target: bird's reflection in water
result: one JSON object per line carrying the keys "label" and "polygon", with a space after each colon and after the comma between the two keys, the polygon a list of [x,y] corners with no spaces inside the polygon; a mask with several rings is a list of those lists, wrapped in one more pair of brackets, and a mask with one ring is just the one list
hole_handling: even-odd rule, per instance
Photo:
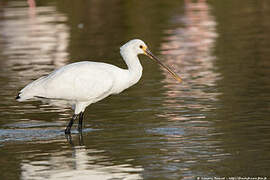
{"label": "bird's reflection in water", "polygon": [[[139,166],[135,166],[126,162],[115,164],[109,160],[111,160],[110,155],[106,151],[88,147],[84,145],[83,136],[82,132],[77,134],[67,135],[66,138],[68,146],[67,147],[65,142],[62,147],[61,151],[53,149],[42,152],[35,152],[35,153],[27,151],[24,156],[24,160],[20,163],[21,173],[21,179],[56,179],[60,180],[83,179],[100,179],[104,180],[111,179],[126,179],[135,180],[142,179],[142,175],[143,167]],[[36,157],[45,157],[41,160]],[[71,147],[69,147],[70,143]]]}

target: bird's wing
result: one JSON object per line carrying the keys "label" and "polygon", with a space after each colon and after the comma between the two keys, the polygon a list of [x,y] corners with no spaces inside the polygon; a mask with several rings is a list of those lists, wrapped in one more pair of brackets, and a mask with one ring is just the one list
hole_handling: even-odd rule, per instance
{"label": "bird's wing", "polygon": [[45,88],[47,98],[55,98],[71,100],[78,101],[84,101],[95,102],[109,95],[114,82],[114,79],[111,67],[103,63],[90,63],[84,62],[86,63],[75,63],[64,67],[54,72],[48,76],[46,81],[43,87]]}

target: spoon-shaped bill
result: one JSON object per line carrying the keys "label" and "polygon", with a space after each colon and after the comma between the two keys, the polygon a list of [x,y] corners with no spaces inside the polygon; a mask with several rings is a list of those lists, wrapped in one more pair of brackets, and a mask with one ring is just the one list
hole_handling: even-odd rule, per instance
{"label": "spoon-shaped bill", "polygon": [[182,79],[174,72],[167,66],[162,63],[157,57],[153,55],[151,51],[147,48],[146,50],[145,48],[145,52],[147,56],[154,60],[168,71],[177,81],[181,83],[182,81]]}

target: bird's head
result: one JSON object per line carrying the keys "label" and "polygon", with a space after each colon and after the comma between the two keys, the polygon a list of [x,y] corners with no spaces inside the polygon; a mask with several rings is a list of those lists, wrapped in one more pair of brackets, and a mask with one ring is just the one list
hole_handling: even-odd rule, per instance
{"label": "bird's head", "polygon": [[155,56],[153,54],[149,49],[145,43],[142,40],[138,39],[134,39],[132,40],[131,40],[122,46],[121,47],[120,49],[121,53],[124,51],[128,49],[132,51],[136,54],[139,55],[139,54],[143,54],[147,56],[153,60],[154,60],[168,71],[177,81],[182,82],[182,79],[174,72],[167,66],[165,65]]}
{"label": "bird's head", "polygon": [[132,53],[135,53],[137,55],[141,54],[145,54],[145,51],[143,51],[147,49],[147,46],[142,40],[138,39],[134,39],[127,42],[127,43],[122,46],[121,46],[120,50],[122,51],[126,51],[127,50],[132,51]]}

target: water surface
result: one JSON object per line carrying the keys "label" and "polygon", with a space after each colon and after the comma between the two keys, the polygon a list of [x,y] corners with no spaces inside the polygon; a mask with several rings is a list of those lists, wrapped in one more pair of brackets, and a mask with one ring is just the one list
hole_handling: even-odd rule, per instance
{"label": "water surface", "polygon": [[[25,1],[13,0],[0,2],[0,156],[1,169],[0,179],[159,179],[193,179],[198,176],[208,177],[269,176],[270,150],[270,62],[268,58],[270,54],[270,20],[270,4],[268,0],[254,1],[250,0],[206,1],[202,0],[194,1],[186,0],[165,2],[161,0],[151,1],[75,1],[69,4],[64,1]],[[164,63],[171,66],[185,80],[179,85],[167,72],[146,57],[140,56],[144,69],[143,77],[138,84],[118,95],[110,97],[87,108],[85,116],[84,131],[81,137],[77,132],[75,123],[71,139],[65,137],[64,130],[73,112],[68,106],[54,105],[33,101],[18,104],[14,99],[18,91],[28,83],[66,64],[83,60],[95,60],[109,63],[126,68],[119,54],[119,46],[133,38],[141,38],[147,42],[153,52],[162,59]]]}

